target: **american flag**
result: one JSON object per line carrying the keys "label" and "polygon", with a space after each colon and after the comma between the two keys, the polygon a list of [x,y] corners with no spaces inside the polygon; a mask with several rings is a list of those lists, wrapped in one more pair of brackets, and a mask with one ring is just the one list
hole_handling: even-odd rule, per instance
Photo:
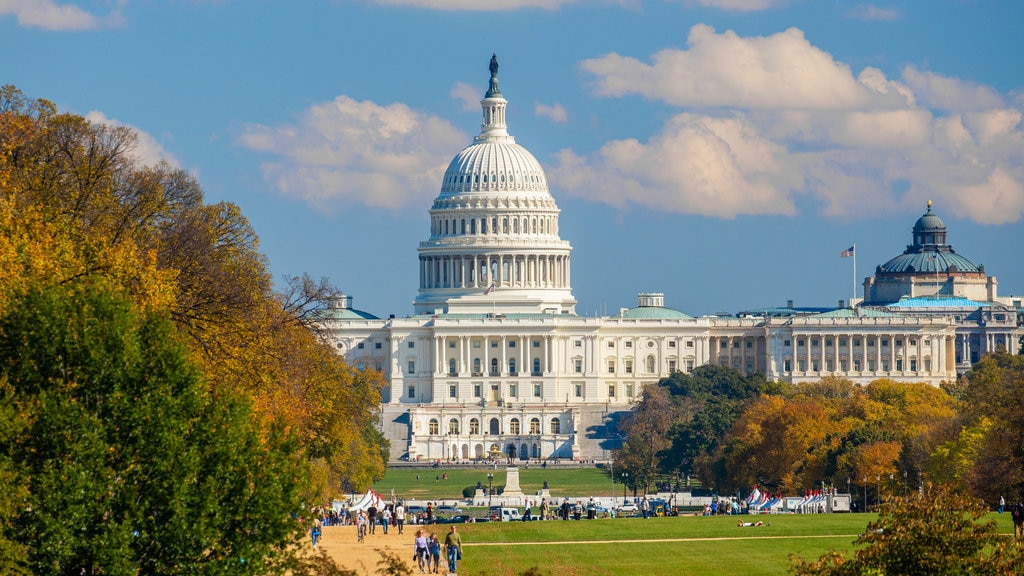
{"label": "american flag", "polygon": [[856,246],[852,245],[847,249],[841,251],[840,255],[842,258],[854,256],[855,252],[855,247]]}
{"label": "american flag", "polygon": [[495,289],[495,285],[492,283],[486,290],[484,293],[486,295],[493,293]]}

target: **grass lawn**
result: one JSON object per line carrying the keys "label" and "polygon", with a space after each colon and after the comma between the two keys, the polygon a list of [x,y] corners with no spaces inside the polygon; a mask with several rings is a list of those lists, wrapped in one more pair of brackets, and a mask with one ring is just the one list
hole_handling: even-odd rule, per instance
{"label": "grass lawn", "polygon": [[[488,486],[487,473],[494,473],[493,486],[497,488],[505,486],[506,472],[503,466],[495,470],[490,468],[467,469],[423,468],[388,468],[383,479],[374,485],[374,491],[390,496],[392,488],[399,499],[433,500],[462,498],[462,490],[466,487],[475,487],[478,481],[484,488]],[[529,468],[519,468],[520,486],[524,494],[535,494],[542,489],[544,481],[548,482],[552,496],[565,496],[594,495],[613,496],[612,484],[606,470],[594,468],[544,468],[533,466]],[[622,484],[615,483],[615,495],[622,496]],[[442,478],[447,473],[447,479]]]}
{"label": "grass lawn", "polygon": [[[745,575],[779,575],[788,574],[791,554],[812,560],[830,550],[851,551],[856,537],[876,515],[871,514],[828,514],[824,515],[728,516],[710,518],[689,516],[675,518],[629,519],[468,524],[460,526],[466,551],[459,574],[505,576],[517,575],[533,567],[539,568],[541,574],[553,576],[622,576],[671,574],[704,575],[738,574]],[[985,520],[995,520],[1001,533],[1012,535],[1012,525],[1008,515],[991,514]],[[736,527],[740,519],[747,521],[763,520],[771,525],[763,527]],[[437,525],[436,529],[441,535],[448,527]]]}

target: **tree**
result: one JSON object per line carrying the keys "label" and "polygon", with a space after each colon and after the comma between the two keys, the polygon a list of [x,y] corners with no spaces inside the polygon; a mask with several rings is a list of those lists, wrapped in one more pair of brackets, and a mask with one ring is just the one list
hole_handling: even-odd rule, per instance
{"label": "tree", "polygon": [[132,305],[104,286],[103,278],[87,277],[71,283],[44,285],[17,298],[0,319],[0,382],[6,383],[5,410],[15,407],[25,415],[23,426],[12,431],[0,446],[0,462],[8,462],[27,488],[24,503],[13,522],[5,527],[5,537],[27,548],[27,566],[33,573],[94,574],[166,573],[271,574],[292,558],[300,528],[291,515],[300,512],[303,462],[298,441],[283,428],[256,417],[243,397],[223,391],[213,391],[204,383],[164,314],[134,312]]}
{"label": "tree", "polygon": [[1003,575],[1020,574],[1024,569],[1024,550],[1019,543],[1000,536],[994,522],[978,522],[988,509],[969,497],[943,486],[932,486],[921,495],[915,495],[904,501],[884,505],[877,521],[869,523],[865,531],[855,542],[857,548],[850,557],[836,552],[828,553],[814,562],[792,557],[794,573],[801,576],[860,576],[866,574],[884,574],[889,576],[976,575]]}
{"label": "tree", "polygon": [[667,390],[661,386],[654,385],[645,387],[640,398],[632,412],[623,418],[619,426],[625,437],[622,449],[615,454],[615,468],[629,473],[627,484],[634,489],[641,488],[645,491],[655,482],[663,452],[670,446],[666,436],[673,418],[673,410]]}
{"label": "tree", "polygon": [[1024,356],[1000,352],[983,356],[965,377],[967,384],[965,392],[966,405],[964,434],[981,433],[981,439],[967,444],[975,447],[973,465],[962,479],[975,495],[994,503],[1001,495],[1015,499],[1024,498]]}

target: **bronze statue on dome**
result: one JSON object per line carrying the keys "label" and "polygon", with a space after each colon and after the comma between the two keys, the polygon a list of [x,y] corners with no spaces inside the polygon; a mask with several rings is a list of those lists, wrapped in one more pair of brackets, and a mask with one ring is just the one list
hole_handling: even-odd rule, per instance
{"label": "bronze statue on dome", "polygon": [[495,54],[492,54],[492,58],[490,60],[489,67],[490,73],[492,77],[496,77],[498,73],[499,68],[499,64]]}

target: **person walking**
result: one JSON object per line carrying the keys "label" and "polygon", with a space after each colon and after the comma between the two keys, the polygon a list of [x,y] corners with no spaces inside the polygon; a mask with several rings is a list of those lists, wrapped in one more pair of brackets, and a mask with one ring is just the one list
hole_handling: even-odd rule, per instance
{"label": "person walking", "polygon": [[998,513],[1003,515],[1004,511],[1005,505],[1005,500],[1003,496],[1001,495],[999,499]]}
{"label": "person walking", "polygon": [[414,542],[414,557],[418,563],[419,571],[421,574],[426,572],[425,568],[429,566],[428,561],[429,556],[428,541],[422,529],[416,532],[416,536]]}
{"label": "person walking", "polygon": [[397,524],[398,532],[401,535],[404,531],[404,526],[406,518],[406,511],[404,505],[400,502],[395,506],[394,516]]}
{"label": "person walking", "polygon": [[381,513],[381,521],[380,521],[384,536],[388,534],[389,526],[391,522],[392,517],[392,513],[390,507],[385,507]]}
{"label": "person walking", "polygon": [[644,496],[641,503],[641,509],[642,515],[644,519],[648,519],[650,512],[650,504],[646,496]]}
{"label": "person walking", "polygon": [[369,527],[369,533],[374,534],[377,520],[377,516],[378,510],[374,504],[371,504],[367,511],[367,516]]}
{"label": "person walking", "polygon": [[358,511],[356,520],[357,528],[357,542],[363,543],[366,532],[367,517],[363,511]]}
{"label": "person walking", "polygon": [[448,570],[450,574],[457,575],[457,562],[462,558],[462,546],[461,537],[457,530],[455,525],[451,525],[450,529],[445,539],[446,553],[447,551]]}
{"label": "person walking", "polygon": [[439,565],[441,549],[441,545],[435,533],[430,533],[428,539],[428,549],[429,553],[428,572],[432,571],[435,575],[439,573]]}
{"label": "person walking", "polygon": [[312,522],[311,530],[311,534],[312,546],[315,550],[317,547],[318,541],[321,535],[322,522],[318,516],[314,515]]}

